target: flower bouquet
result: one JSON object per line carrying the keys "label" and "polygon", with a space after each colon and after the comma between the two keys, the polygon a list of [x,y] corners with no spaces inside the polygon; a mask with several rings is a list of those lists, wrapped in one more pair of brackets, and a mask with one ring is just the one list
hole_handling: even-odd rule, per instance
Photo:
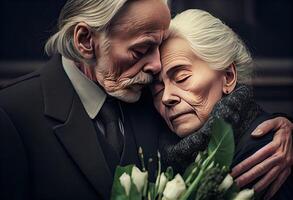
{"label": "flower bouquet", "polygon": [[112,188],[111,199],[114,200],[125,200],[129,199],[138,200],[185,200],[190,199],[201,200],[214,199],[212,200],[229,199],[244,200],[252,199],[255,191],[247,189],[240,191],[236,186],[232,177],[228,174],[233,157],[234,151],[234,141],[232,127],[219,118],[213,124],[211,136],[208,147],[204,152],[200,152],[193,163],[188,167],[183,175],[177,174],[174,176],[172,167],[168,167],[165,172],[161,172],[161,166],[160,155],[158,152],[158,170],[155,183],[153,183],[148,181],[148,172],[144,166],[142,149],[140,148],[139,152],[142,162],[142,170],[138,169],[135,165],[129,165],[123,167],[119,166],[116,168],[114,180]]}

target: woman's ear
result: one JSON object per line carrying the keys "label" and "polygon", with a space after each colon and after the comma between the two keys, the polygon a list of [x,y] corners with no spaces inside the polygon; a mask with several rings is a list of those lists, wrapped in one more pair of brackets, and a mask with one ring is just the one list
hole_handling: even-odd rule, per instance
{"label": "woman's ear", "polygon": [[236,67],[234,63],[233,63],[224,71],[224,75],[223,92],[224,94],[228,94],[232,92],[236,86],[237,80],[237,74]]}
{"label": "woman's ear", "polygon": [[96,37],[94,33],[92,32],[90,27],[85,23],[84,22],[80,22],[75,26],[74,33],[74,45],[77,50],[84,59],[89,60],[95,58],[95,48],[94,41],[96,41],[94,37]]}

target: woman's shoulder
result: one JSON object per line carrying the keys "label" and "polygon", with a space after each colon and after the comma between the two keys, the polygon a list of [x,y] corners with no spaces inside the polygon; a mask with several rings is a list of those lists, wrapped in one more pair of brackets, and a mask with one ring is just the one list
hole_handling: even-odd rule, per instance
{"label": "woman's shoulder", "polygon": [[246,158],[253,154],[271,141],[272,141],[274,134],[275,133],[271,131],[265,135],[261,137],[257,138],[251,136],[251,134],[256,127],[263,122],[274,117],[274,115],[266,112],[261,112],[255,119],[239,140],[239,141],[236,145],[234,155],[232,166],[232,167],[244,160]]}
{"label": "woman's shoulder", "polygon": [[282,113],[274,113],[274,114],[263,111],[252,121],[252,122],[245,132],[239,140],[235,147],[234,158],[233,157],[232,167],[244,160],[246,158],[253,154],[264,146],[272,141],[275,133],[274,131],[271,131],[263,136],[258,138],[251,136],[251,133],[256,129],[258,125],[267,120],[280,116],[285,117],[290,119],[291,118],[287,115]]}

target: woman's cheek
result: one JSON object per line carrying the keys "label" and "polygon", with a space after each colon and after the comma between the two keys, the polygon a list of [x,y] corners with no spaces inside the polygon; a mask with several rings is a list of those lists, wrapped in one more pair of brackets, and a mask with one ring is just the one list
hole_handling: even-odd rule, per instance
{"label": "woman's cheek", "polygon": [[215,105],[221,98],[221,91],[215,90],[210,90],[208,94],[204,98],[198,112],[202,121],[206,121],[207,120]]}

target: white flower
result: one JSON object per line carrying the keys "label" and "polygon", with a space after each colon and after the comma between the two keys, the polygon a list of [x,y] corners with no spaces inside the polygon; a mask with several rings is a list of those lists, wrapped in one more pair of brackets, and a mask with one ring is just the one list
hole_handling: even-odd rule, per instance
{"label": "white flower", "polygon": [[233,177],[229,174],[227,174],[227,175],[219,186],[219,191],[223,191],[224,192],[230,188],[232,186],[233,182]]}
{"label": "white flower", "polygon": [[177,174],[174,179],[168,182],[167,183],[165,189],[163,193],[164,197],[163,199],[166,200],[175,200],[179,198],[182,193],[186,190],[186,187],[183,178],[178,174]]}
{"label": "white flower", "polygon": [[141,193],[142,189],[143,189],[148,177],[148,172],[141,172],[135,165],[132,169],[132,172],[131,177],[139,193],[140,191]]}
{"label": "white flower", "polygon": [[163,172],[162,174],[161,172],[159,183],[158,192],[160,195],[163,191],[165,187],[167,182],[168,182],[168,180]]}
{"label": "white flower", "polygon": [[245,189],[243,190],[238,193],[234,199],[235,200],[248,200],[252,199],[252,198],[254,195],[254,190],[252,189]]}
{"label": "white flower", "polygon": [[129,195],[131,184],[131,180],[130,176],[126,173],[124,172],[120,177],[119,179],[121,184],[124,188],[127,196]]}

